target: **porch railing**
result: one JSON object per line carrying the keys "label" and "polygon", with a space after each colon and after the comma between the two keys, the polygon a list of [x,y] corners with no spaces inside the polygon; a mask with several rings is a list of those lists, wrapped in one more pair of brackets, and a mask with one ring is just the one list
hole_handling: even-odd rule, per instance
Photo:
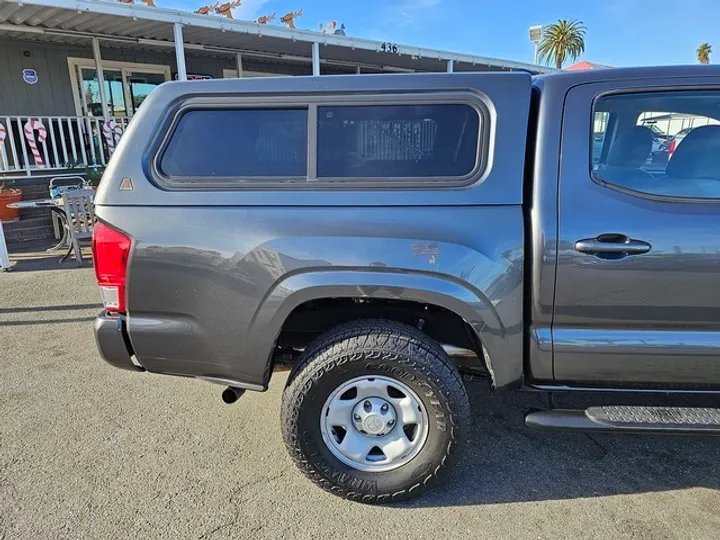
{"label": "porch railing", "polygon": [[29,117],[0,115],[0,173],[4,176],[29,176],[35,172],[50,171],[106,165],[120,138],[128,126],[129,118],[119,117],[105,121],[101,118],[68,116],[38,116]]}

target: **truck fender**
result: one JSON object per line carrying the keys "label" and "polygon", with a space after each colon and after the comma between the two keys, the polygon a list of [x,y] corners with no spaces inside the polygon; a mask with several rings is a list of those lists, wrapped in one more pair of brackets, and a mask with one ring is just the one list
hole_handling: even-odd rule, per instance
{"label": "truck fender", "polygon": [[[441,276],[415,271],[395,271],[329,270],[302,272],[283,277],[273,286],[260,304],[252,319],[246,339],[251,350],[259,356],[264,354],[268,359],[268,376],[274,344],[286,320],[293,310],[305,302],[327,298],[372,298],[410,301],[435,305],[452,311],[468,323],[484,347],[484,360],[490,372],[493,387],[504,387],[520,381],[522,373],[522,335],[519,342],[519,350],[513,352],[513,356],[505,356],[509,347],[507,341],[508,333],[494,305],[486,295],[465,283],[447,276]],[[504,359],[496,366],[498,357]]]}

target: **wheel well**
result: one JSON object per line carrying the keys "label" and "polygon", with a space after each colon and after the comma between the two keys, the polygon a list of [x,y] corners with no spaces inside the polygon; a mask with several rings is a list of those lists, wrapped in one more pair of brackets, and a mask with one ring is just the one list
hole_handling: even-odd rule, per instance
{"label": "wheel well", "polygon": [[[327,298],[310,301],[297,306],[286,319],[276,342],[273,364],[275,368],[292,363],[303,349],[318,335],[339,324],[353,320],[372,318],[395,320],[418,328],[444,346],[450,346],[466,351],[461,355],[450,355],[461,372],[481,376],[487,376],[488,372],[485,365],[482,345],[470,325],[457,314],[440,306],[415,302],[385,299],[349,298]],[[471,350],[474,355],[466,353]]]}

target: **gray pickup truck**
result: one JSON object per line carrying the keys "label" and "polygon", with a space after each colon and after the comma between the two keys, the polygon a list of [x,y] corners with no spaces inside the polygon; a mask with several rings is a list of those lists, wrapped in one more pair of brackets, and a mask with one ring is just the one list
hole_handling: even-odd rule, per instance
{"label": "gray pickup truck", "polygon": [[[370,503],[398,500],[421,493],[447,473],[460,452],[472,418],[462,375],[483,379],[495,390],[525,390],[551,396],[556,391],[614,391],[720,396],[720,68],[701,66],[603,70],[532,77],[523,72],[303,77],[162,84],[146,101],[119,145],[97,193],[93,259],[105,306],[94,327],[100,353],[109,364],[130,370],[192,377],[226,386],[222,398],[231,404],[246,390],[266,391],[274,371],[288,367],[281,414],[283,439],[299,468],[319,486],[343,497]],[[673,406],[594,405],[584,410],[548,409],[529,411],[525,424],[535,428],[624,432],[720,434],[720,408]],[[655,144],[660,131],[667,142],[683,131],[679,144]]]}

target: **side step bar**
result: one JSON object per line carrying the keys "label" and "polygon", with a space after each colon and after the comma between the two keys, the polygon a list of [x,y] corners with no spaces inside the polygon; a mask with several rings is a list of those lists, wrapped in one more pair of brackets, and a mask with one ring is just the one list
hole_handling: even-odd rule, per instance
{"label": "side step bar", "polygon": [[581,410],[560,409],[530,412],[525,419],[526,426],[537,429],[625,433],[688,434],[720,435],[720,409],[710,408],[662,407],[628,406],[600,406]]}

